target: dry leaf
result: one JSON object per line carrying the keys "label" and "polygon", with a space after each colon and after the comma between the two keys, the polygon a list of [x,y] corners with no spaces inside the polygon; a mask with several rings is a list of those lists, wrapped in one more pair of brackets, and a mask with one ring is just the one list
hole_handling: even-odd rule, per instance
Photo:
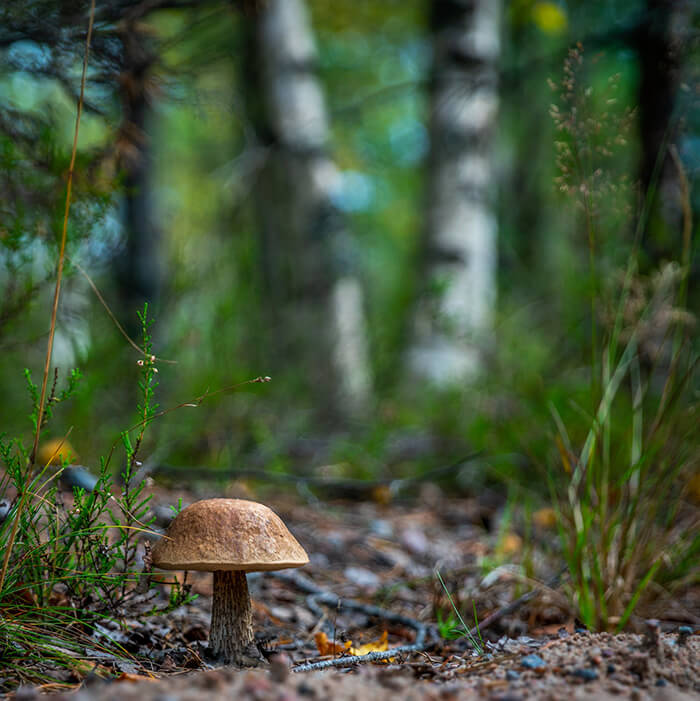
{"label": "dry leaf", "polygon": [[336,642],[330,641],[324,632],[317,632],[314,639],[320,655],[324,656],[328,655],[345,654],[356,656],[365,655],[372,652],[388,650],[388,632],[385,630],[378,640],[355,647],[348,641],[342,644]]}
{"label": "dry leaf", "polygon": [[341,654],[346,653],[351,644],[349,641],[345,645],[329,640],[325,632],[320,631],[315,634],[314,638],[319,654],[323,656],[330,655]]}
{"label": "dry leaf", "polygon": [[544,507],[534,512],[532,518],[535,525],[543,529],[551,529],[555,527],[557,522],[556,513],[552,507]]}
{"label": "dry leaf", "polygon": [[507,555],[514,555],[521,551],[523,543],[522,538],[514,532],[507,532],[502,537],[498,545],[497,550],[500,554]]}
{"label": "dry leaf", "polygon": [[69,462],[77,460],[77,456],[68,440],[62,438],[48,440],[39,447],[37,457],[37,463],[43,466],[50,464],[53,465],[60,465],[64,460]]}
{"label": "dry leaf", "polygon": [[356,648],[351,646],[348,650],[349,654],[357,656],[365,655],[377,651],[383,652],[388,650],[388,633],[386,629],[378,640],[362,645]]}

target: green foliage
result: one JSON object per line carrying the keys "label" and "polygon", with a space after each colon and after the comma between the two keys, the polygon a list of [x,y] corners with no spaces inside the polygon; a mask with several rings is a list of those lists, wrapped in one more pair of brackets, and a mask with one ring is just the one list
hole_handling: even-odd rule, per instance
{"label": "green foliage", "polygon": [[484,643],[479,629],[475,605],[473,601],[473,611],[474,621],[477,632],[477,638],[472,634],[469,627],[465,623],[439,571],[435,569],[435,574],[451,606],[451,611],[445,616],[439,609],[436,613],[437,617],[438,630],[442,638],[450,640],[466,637],[475,653],[480,655],[484,653]]}
{"label": "green foliage", "polygon": [[[5,642],[2,646],[3,668],[10,670],[25,667],[23,678],[42,681],[41,667],[26,667],[39,659],[67,667],[78,665],[91,632],[114,656],[123,657],[127,654],[108,638],[102,637],[96,624],[103,618],[121,619],[130,606],[143,608],[150,598],[150,566],[147,559],[142,569],[135,568],[138,534],[150,531],[151,520],[147,519],[150,496],[144,496],[145,481],[135,482],[139,451],[147,428],[158,410],[154,398],[157,371],[150,333],[151,322],[145,309],[139,316],[142,325],[144,357],[139,363],[141,397],[134,441],[129,431],[121,433],[125,459],[121,489],[114,484],[110,464],[111,455],[101,459],[97,483],[90,492],[75,486],[71,503],[66,501],[57,485],[66,465],[45,464],[36,473],[21,440],[0,436],[0,458],[4,470],[0,474],[0,495],[12,502],[0,525],[0,550],[5,557],[0,594],[0,635]],[[46,424],[51,418],[50,405],[69,399],[76,391],[80,373],[72,371],[66,389],[57,394],[55,381],[43,416]],[[169,608],[179,606],[189,598],[188,592],[174,580]],[[33,402],[32,421],[36,427],[39,395],[30,374],[26,371],[28,390]]]}
{"label": "green foliage", "polygon": [[[548,464],[550,489],[557,511],[561,544],[570,570],[572,597],[582,620],[592,628],[624,627],[652,581],[662,578],[680,583],[689,575],[689,563],[700,554],[697,514],[685,507],[684,488],[700,461],[696,437],[698,402],[692,391],[699,356],[688,335],[694,319],[684,307],[684,282],[689,270],[677,264],[665,264],[650,281],[637,275],[637,248],[633,244],[626,269],[617,285],[602,277],[599,270],[612,259],[602,253],[607,238],[615,238],[601,215],[601,205],[618,193],[614,183],[606,183],[603,167],[595,159],[612,157],[613,144],[599,134],[620,134],[619,123],[601,124],[609,115],[587,119],[581,106],[591,93],[577,81],[577,68],[583,64],[581,49],[574,49],[567,60],[562,90],[564,107],[552,107],[553,120],[565,139],[559,151],[559,182],[563,191],[573,196],[584,215],[589,252],[592,366],[585,398],[568,420],[563,420],[555,404],[549,405],[557,428],[557,453]],[[688,260],[688,251],[682,251],[678,259]],[[637,229],[644,227],[643,212]]]}

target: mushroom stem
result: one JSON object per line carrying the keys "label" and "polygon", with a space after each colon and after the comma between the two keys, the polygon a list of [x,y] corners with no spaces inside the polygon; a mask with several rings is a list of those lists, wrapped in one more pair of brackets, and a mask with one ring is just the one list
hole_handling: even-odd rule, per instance
{"label": "mushroom stem", "polygon": [[209,644],[210,652],[215,658],[219,658],[226,664],[235,664],[242,665],[244,661],[244,652],[249,644],[253,642],[252,611],[245,571],[214,571],[212,612]]}

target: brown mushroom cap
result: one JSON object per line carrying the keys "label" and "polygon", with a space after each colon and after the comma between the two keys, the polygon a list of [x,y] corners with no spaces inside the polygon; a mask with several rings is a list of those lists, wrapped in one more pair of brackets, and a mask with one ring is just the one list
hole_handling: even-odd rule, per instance
{"label": "brown mushroom cap", "polygon": [[181,511],[173,520],[163,538],[152,549],[152,560],[155,567],[171,570],[236,571],[250,572],[276,570],[302,566],[309,562],[307,554],[282,521],[272,510],[261,504],[245,500],[217,498],[195,502]]}

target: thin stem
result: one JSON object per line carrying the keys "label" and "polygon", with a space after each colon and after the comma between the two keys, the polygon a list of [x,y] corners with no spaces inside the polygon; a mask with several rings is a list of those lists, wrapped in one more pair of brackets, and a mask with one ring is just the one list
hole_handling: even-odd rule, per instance
{"label": "thin stem", "polygon": [[[57,314],[65,255],[68,219],[70,209],[73,177],[77,151],[79,128],[83,105],[89,50],[91,40],[95,7],[95,0],[91,0],[91,4],[82,71],[80,93],[78,102],[72,151],[68,175],[63,225],[59,253],[49,335],[41,391],[37,411],[37,418],[33,446],[29,459],[29,470],[34,466],[42,425],[47,386],[53,347]],[[2,591],[12,550],[14,545],[21,515],[26,504],[28,491],[24,490],[16,512],[8,544],[7,544],[0,573],[0,593]]]}

